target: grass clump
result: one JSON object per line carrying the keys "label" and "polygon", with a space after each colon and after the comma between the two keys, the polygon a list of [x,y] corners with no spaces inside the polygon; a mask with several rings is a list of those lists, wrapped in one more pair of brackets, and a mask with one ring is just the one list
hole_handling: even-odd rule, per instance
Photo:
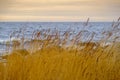
{"label": "grass clump", "polygon": [[[12,44],[14,47],[13,51],[5,57],[6,63],[0,62],[0,80],[120,80],[120,58],[119,47],[120,43],[116,42],[116,38],[115,36],[114,40],[111,45],[106,45],[102,46],[102,44],[109,40],[113,33],[107,36],[106,38],[102,39],[98,42],[92,42],[93,36],[86,42],[82,42],[81,39],[82,35],[81,37],[82,32],[79,33],[71,39],[68,37],[70,37],[70,33],[71,32],[67,31],[62,35],[62,39],[60,34],[58,31],[54,31],[51,36],[51,34],[50,30],[46,30],[45,32],[35,32],[33,35],[34,38],[30,41],[28,42],[22,41],[24,40],[23,38],[21,42],[25,42],[20,44],[19,45],[19,49],[16,45]],[[113,31],[116,30],[118,22],[113,24],[113,27],[115,27]],[[87,25],[88,21],[86,24]]]}
{"label": "grass clump", "polygon": [[2,71],[7,70],[6,73],[2,73],[3,77],[4,75],[3,79],[8,80],[69,80],[81,80],[119,80],[120,78],[120,61],[116,60],[115,56],[117,53],[112,52],[108,53],[104,50],[102,49],[98,49],[95,53],[89,54],[78,51],[77,50],[77,53],[75,49],[72,50],[56,48],[52,47],[53,48],[48,48],[37,51],[33,54],[29,54],[25,56],[17,54],[19,53],[15,51],[14,51],[8,56],[7,61],[8,61],[6,65],[2,68],[5,68],[4,70],[2,69]]}

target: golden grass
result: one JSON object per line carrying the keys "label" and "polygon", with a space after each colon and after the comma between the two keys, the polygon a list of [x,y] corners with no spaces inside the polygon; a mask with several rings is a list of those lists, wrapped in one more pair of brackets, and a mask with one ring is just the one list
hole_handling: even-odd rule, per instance
{"label": "golden grass", "polygon": [[32,54],[22,55],[20,55],[28,52],[26,52],[21,50],[17,51],[17,50],[12,52],[7,58],[7,62],[6,64],[1,63],[0,66],[1,75],[0,80],[119,80],[120,78],[120,61],[116,59],[117,55],[117,53],[114,53],[114,50],[110,50],[112,51],[108,53],[108,52],[100,48],[96,51],[91,54],[78,51],[76,53],[76,50],[74,49],[69,50],[61,48],[55,47],[50,47],[52,48],[48,48],[40,50]]}
{"label": "golden grass", "polygon": [[[40,35],[40,32],[36,32],[34,36],[35,38],[36,39],[32,40],[28,43],[27,42],[27,46],[30,46],[26,49],[24,49],[24,47],[25,43],[21,48],[19,43],[19,48],[15,48],[17,47],[16,43],[13,50],[8,56],[3,56],[3,58],[8,62],[6,63],[0,62],[0,80],[120,80],[120,51],[119,53],[120,44],[115,41],[114,41],[112,45],[106,46],[101,46],[100,44],[107,41],[108,37],[107,38],[102,40],[97,43],[92,42],[91,40],[92,38],[87,42],[81,42],[79,38],[78,40],[78,36],[80,38],[80,33],[78,34],[71,40],[68,39],[69,35],[69,32],[67,32],[62,36],[65,38],[61,39],[59,34],[57,31],[55,35],[49,35],[49,30],[44,34]],[[70,42],[71,45],[67,46],[67,42]],[[41,40],[41,36],[45,39],[43,40]]]}

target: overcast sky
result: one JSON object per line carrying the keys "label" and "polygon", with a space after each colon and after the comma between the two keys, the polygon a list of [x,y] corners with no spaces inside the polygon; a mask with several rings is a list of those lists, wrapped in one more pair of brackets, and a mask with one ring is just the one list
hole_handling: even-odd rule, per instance
{"label": "overcast sky", "polygon": [[48,21],[46,22],[51,21],[84,21],[89,17],[91,21],[112,21],[120,17],[120,0],[0,0],[0,21]]}

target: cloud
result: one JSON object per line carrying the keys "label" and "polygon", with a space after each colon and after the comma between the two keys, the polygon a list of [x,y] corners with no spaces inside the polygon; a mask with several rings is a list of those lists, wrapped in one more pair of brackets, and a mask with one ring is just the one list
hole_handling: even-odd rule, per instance
{"label": "cloud", "polygon": [[[119,6],[120,8],[120,0],[1,0],[0,3],[0,20],[10,19],[13,20],[27,20],[28,17],[32,18],[36,20],[40,20],[37,17],[41,18],[42,16],[46,17],[50,17],[51,16],[56,18],[53,20],[62,19],[59,17],[66,17],[63,19],[68,20],[69,18],[75,20],[84,17],[82,16],[91,17],[97,17],[92,19],[98,20],[103,19],[103,20],[107,20],[109,18],[113,19],[113,17],[119,17],[120,11]],[[46,19],[47,21],[47,18],[44,18],[44,20]],[[7,18],[5,17],[6,15],[7,17]],[[19,17],[22,16],[21,18]],[[33,17],[30,17],[31,16]],[[77,17],[79,18],[76,18]]]}

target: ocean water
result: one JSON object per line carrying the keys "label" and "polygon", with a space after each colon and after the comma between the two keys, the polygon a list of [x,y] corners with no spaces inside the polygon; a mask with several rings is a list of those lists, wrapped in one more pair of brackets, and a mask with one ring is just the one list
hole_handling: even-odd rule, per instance
{"label": "ocean water", "polygon": [[[49,29],[55,31],[53,30],[57,30],[61,32],[62,33],[63,33],[68,30],[72,32],[74,34],[76,34],[80,32],[81,31],[85,31],[90,32],[86,34],[89,34],[94,32],[95,34],[94,38],[92,39],[95,41],[99,40],[103,37],[105,37],[101,34],[105,31],[110,31],[114,28],[110,25],[112,25],[112,22],[89,22],[89,24],[85,26],[83,22],[0,22],[0,51],[4,51],[5,49],[5,45],[7,40],[8,41],[10,40],[10,36],[13,34],[15,35],[14,31],[15,32],[22,30],[23,33],[24,31],[24,34],[25,38],[29,40],[30,39],[32,38],[32,35],[34,31],[39,30],[44,30]],[[12,39],[16,39],[18,38],[12,37]],[[118,35],[119,35],[119,33],[115,33]],[[21,36],[23,35],[22,33]],[[118,32],[120,32],[119,30]]]}

